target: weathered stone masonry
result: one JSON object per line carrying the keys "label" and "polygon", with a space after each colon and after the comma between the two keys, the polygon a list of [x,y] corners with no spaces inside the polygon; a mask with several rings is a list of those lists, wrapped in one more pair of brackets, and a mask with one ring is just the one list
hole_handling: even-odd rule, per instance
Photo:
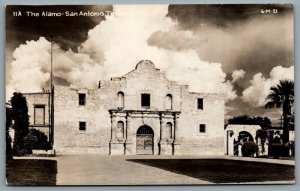
{"label": "weathered stone masonry", "polygon": [[[110,78],[110,80],[100,81],[98,89],[93,90],[73,88],[61,86],[55,86],[54,103],[54,147],[58,154],[88,154],[121,155],[149,154],[160,155],[220,155],[224,154],[223,142],[224,132],[224,96],[219,94],[207,93],[196,93],[188,91],[188,86],[184,85],[180,85],[176,82],[170,81],[165,77],[164,73],[157,69],[151,61],[144,60],[139,62],[134,70],[121,77]],[[32,110],[34,104],[39,104],[37,99],[28,99],[29,110]]]}

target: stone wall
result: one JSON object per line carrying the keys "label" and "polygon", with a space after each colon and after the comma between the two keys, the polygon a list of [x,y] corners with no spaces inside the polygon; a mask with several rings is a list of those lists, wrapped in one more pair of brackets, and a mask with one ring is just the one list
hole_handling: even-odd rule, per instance
{"label": "stone wall", "polygon": [[[54,113],[54,146],[58,154],[80,154],[84,153],[103,154],[108,154],[110,135],[110,117],[107,109],[105,107],[110,94],[106,95],[108,97],[101,96],[97,90],[77,89],[67,88],[69,87],[56,86],[55,89],[54,106],[55,104]],[[85,105],[79,105],[78,93],[86,93],[86,101]],[[86,122],[86,130],[83,131],[79,129],[79,122]]]}
{"label": "stone wall", "polygon": [[[28,108],[29,122],[29,126],[30,128],[34,128],[41,131],[47,135],[49,139],[49,128],[50,120],[49,116],[50,110],[49,103],[50,105],[50,93],[41,92],[39,93],[23,93],[23,94],[26,99]],[[44,119],[45,124],[35,124],[35,105],[43,105],[45,106]]]}
{"label": "stone wall", "polygon": [[[94,90],[56,86],[54,92],[55,95],[54,100],[54,147],[58,154],[83,154],[87,153],[108,155],[109,154],[135,154],[136,144],[136,135],[138,128],[144,125],[151,127],[154,132],[154,154],[164,154],[189,155],[216,155],[223,154],[224,120],[224,95],[214,94],[194,93],[188,92],[188,86],[179,84],[173,81],[169,81],[161,71],[155,67],[153,63],[149,61],[140,61],[134,70],[121,77],[117,77],[107,80],[99,82],[99,88]],[[115,140],[112,134],[115,130],[117,121],[123,121],[126,131],[129,135],[124,136],[124,140]],[[150,94],[150,107],[141,107],[141,94],[144,93]],[[172,137],[166,140],[165,136],[167,123],[172,124]],[[85,94],[86,98],[85,105],[79,105],[79,93]],[[118,92],[124,93],[124,106],[120,106],[118,99]],[[204,106],[201,110],[197,108],[197,99],[202,97]],[[199,133],[199,124],[206,124],[206,129],[205,133]],[[127,132],[127,114],[136,113],[130,117],[130,127]],[[167,95],[171,95],[172,107],[168,109],[167,102]],[[84,131],[79,129],[79,122],[86,122],[86,128]],[[178,129],[175,128],[176,124],[172,113],[176,113],[176,120],[178,125]],[[110,110],[116,111],[115,114],[110,114]]]}
{"label": "stone wall", "polygon": [[[190,154],[198,154],[200,155],[212,153],[216,155],[222,155],[224,146],[223,144],[224,130],[224,95],[214,94],[194,93],[190,93],[186,90],[183,90],[182,103],[182,108],[179,120],[179,135],[182,140],[182,147],[187,147],[186,145],[192,148],[189,150],[195,150]],[[197,109],[197,99],[202,97],[203,101],[203,109]],[[204,133],[199,132],[199,124],[205,124],[206,128],[206,132]]]}
{"label": "stone wall", "polygon": [[250,133],[252,137],[254,142],[256,142],[255,137],[256,139],[256,134],[257,130],[261,129],[261,126],[259,125],[246,125],[240,124],[242,125],[236,124],[231,124],[227,126],[225,130],[225,134],[224,139],[225,149],[224,153],[227,155],[233,156],[234,154],[234,141],[238,141],[239,133],[244,131]]}

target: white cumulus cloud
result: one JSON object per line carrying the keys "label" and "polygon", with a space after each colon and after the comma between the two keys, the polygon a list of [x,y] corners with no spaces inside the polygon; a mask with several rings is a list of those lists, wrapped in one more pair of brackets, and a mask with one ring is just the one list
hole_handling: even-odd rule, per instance
{"label": "white cumulus cloud", "polygon": [[11,70],[10,79],[8,83],[6,91],[7,99],[11,96],[14,91],[28,92],[29,91],[39,91],[44,84],[49,80],[50,76],[48,72],[42,70],[42,67],[47,64],[51,65],[50,64],[50,44],[45,38],[41,38],[36,41],[27,41],[26,44],[20,45],[13,53],[13,57],[14,59],[11,63]]}
{"label": "white cumulus cloud", "polygon": [[243,101],[244,101],[254,106],[263,106],[266,102],[266,98],[267,96],[270,92],[270,88],[275,85],[279,83],[280,80],[287,79],[294,80],[294,66],[288,67],[290,68],[285,68],[281,66],[276,66],[271,70],[269,78],[264,77],[261,72],[254,75],[252,80],[251,81],[251,85],[242,92],[243,96],[242,97]]}
{"label": "white cumulus cloud", "polygon": [[[50,89],[49,79],[50,81],[51,60],[50,55],[51,43],[41,36],[37,41],[28,41],[24,44],[20,45],[13,53],[13,59],[11,66],[10,79],[9,79],[6,91],[6,99],[9,100],[13,92],[17,91],[20,92],[37,92],[42,90],[42,88]],[[75,53],[70,50],[68,51],[63,51],[57,44],[53,44],[53,75],[62,78],[69,82],[71,86],[93,88],[97,85],[97,80],[95,80],[101,72],[101,66],[96,64],[87,54]]]}
{"label": "white cumulus cloud", "polygon": [[[114,13],[106,17],[106,19],[89,31],[87,40],[78,48],[78,53],[71,51],[64,51],[56,44],[53,45],[53,62],[54,76],[58,77],[67,81],[74,87],[79,87],[96,88],[98,80],[105,79],[115,76],[121,76],[132,70],[139,61],[145,59],[153,61],[154,64],[163,71],[170,80],[174,80],[180,83],[189,85],[191,91],[211,93],[222,93],[227,94],[227,100],[231,100],[236,98],[236,93],[233,89],[232,85],[229,81],[225,81],[226,75],[223,71],[220,63],[213,63],[202,60],[194,48],[183,50],[170,50],[152,45],[148,45],[148,40],[153,33],[172,33],[177,30],[177,23],[167,17],[168,9],[168,5],[117,5],[113,7]],[[42,36],[39,40],[27,42],[16,49],[14,53],[14,60],[12,63],[11,78],[9,81],[7,91],[35,91],[40,89],[49,82],[50,60],[50,43]],[[191,31],[179,31],[187,38],[193,38]],[[237,73],[234,79],[242,78],[242,74]]]}
{"label": "white cumulus cloud", "polygon": [[245,77],[245,73],[247,73],[242,69],[238,70],[234,70],[232,74],[232,79],[231,83],[234,83],[239,80],[244,78]]}
{"label": "white cumulus cloud", "polygon": [[[118,5],[113,7],[115,13],[108,17],[106,20],[88,32],[88,38],[86,42],[82,44],[80,51],[90,54],[94,58],[103,65],[104,74],[103,78],[108,78],[112,76],[120,76],[133,69],[138,62],[143,59],[151,60],[156,66],[164,71],[169,79],[177,81],[183,84],[188,84],[191,91],[227,93],[228,85],[225,81],[226,74],[223,71],[220,63],[210,63],[200,59],[195,49],[191,49],[179,51],[161,48],[148,44],[148,41],[152,34],[157,33],[175,33],[177,24],[166,16],[168,12],[168,5],[139,5],[135,6],[131,5]],[[187,38],[193,38],[191,31],[182,31],[177,33],[179,33]]]}

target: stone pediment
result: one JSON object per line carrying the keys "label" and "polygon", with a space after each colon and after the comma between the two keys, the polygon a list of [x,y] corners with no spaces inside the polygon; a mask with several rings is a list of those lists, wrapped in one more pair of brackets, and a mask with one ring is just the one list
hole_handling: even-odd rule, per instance
{"label": "stone pediment", "polygon": [[136,65],[135,70],[155,70],[159,71],[160,70],[156,68],[152,61],[148,60],[142,60]]}
{"label": "stone pediment", "polygon": [[142,74],[155,76],[157,77],[161,77],[162,75],[165,79],[166,78],[164,72],[160,71],[160,69],[156,68],[156,67],[152,61],[148,60],[141,60],[135,67],[135,69],[122,76],[124,78],[131,77],[131,76],[135,77]]}
{"label": "stone pediment", "polygon": [[[148,60],[141,60],[141,61],[137,63],[134,70],[131,71],[124,75],[119,77],[115,77],[111,78],[111,81],[127,81],[130,79],[134,79],[147,80],[152,79],[152,80],[156,79],[161,81],[156,83],[161,83],[168,84],[174,86],[179,85],[177,82],[170,80],[167,78],[165,72],[162,71],[158,68],[155,65],[152,61]],[[186,88],[188,88],[188,85],[185,85]]]}

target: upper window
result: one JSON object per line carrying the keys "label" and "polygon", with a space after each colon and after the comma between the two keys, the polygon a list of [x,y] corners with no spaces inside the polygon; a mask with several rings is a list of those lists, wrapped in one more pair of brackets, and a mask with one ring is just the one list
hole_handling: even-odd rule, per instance
{"label": "upper window", "polygon": [[206,125],[204,124],[200,124],[199,127],[199,132],[202,133],[206,133]]}
{"label": "upper window", "polygon": [[35,105],[34,108],[34,124],[37,125],[44,125],[45,123],[45,105]]}
{"label": "upper window", "polygon": [[150,94],[141,94],[141,106],[144,107],[150,107]]}
{"label": "upper window", "polygon": [[120,91],[119,91],[117,95],[118,97],[118,102],[117,107],[120,108],[124,108],[124,93]]}
{"label": "upper window", "polygon": [[172,95],[171,94],[167,94],[166,97],[166,108],[167,110],[171,110],[172,108]]}
{"label": "upper window", "polygon": [[85,131],[86,129],[86,122],[79,122],[79,130],[81,131]]}
{"label": "upper window", "polygon": [[86,103],[86,94],[82,93],[77,94],[79,95],[79,105],[85,105]]}
{"label": "upper window", "polygon": [[203,98],[198,98],[197,101],[197,107],[198,109],[202,109],[203,111]]}

